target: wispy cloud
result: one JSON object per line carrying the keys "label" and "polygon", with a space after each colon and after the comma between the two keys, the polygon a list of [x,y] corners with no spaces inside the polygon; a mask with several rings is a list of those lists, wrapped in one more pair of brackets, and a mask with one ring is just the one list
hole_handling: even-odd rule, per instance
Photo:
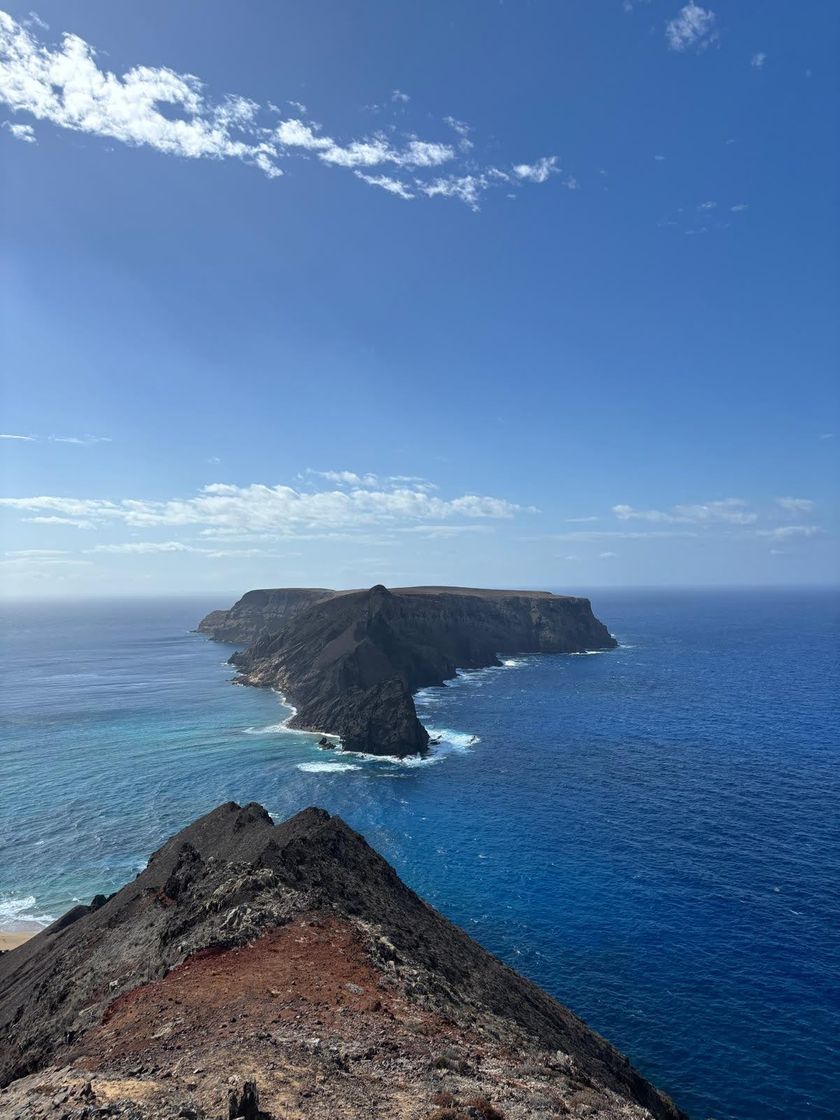
{"label": "wispy cloud", "polygon": [[556,155],[542,158],[531,164],[524,163],[514,166],[513,173],[518,179],[538,183],[545,183],[550,176],[559,172]]}
{"label": "wispy cloud", "polygon": [[668,510],[648,509],[640,509],[624,504],[619,504],[612,507],[613,513],[621,520],[638,520],[659,523],[673,523],[696,524],[722,523],[740,525],[754,524],[758,519],[758,515],[745,509],[747,504],[743,499],[730,498],[695,504],[680,504],[672,507]]}
{"label": "wispy cloud", "polygon": [[414,199],[416,195],[408,185],[402,181],[387,175],[369,175],[357,170],[353,173],[364,182],[370,185],[379,187],[396,196],[406,200]]}
{"label": "wispy cloud", "polygon": [[[86,434],[81,436],[63,436],[51,435],[46,438],[46,442],[62,443],[86,446],[101,443],[112,443],[111,437],[98,436]],[[4,433],[0,435],[1,440],[12,440],[28,442],[43,442],[44,438],[40,436]]]}
{"label": "wispy cloud", "polygon": [[810,514],[815,508],[816,503],[811,499],[791,497],[780,497],[776,499],[776,504],[788,513],[799,514]]}
{"label": "wispy cloud", "polygon": [[77,518],[54,515],[47,515],[22,518],[27,523],[43,525],[64,525],[82,529],[89,529],[94,528],[92,521],[82,520]]}
{"label": "wispy cloud", "polygon": [[35,144],[37,140],[34,129],[31,125],[20,123],[15,123],[8,121],[2,121],[2,127],[8,130],[15,139],[26,143]]}
{"label": "wispy cloud", "polygon": [[132,542],[109,544],[99,544],[86,551],[92,553],[125,554],[137,554],[187,552],[194,552],[198,550],[187,544],[177,541],[165,541],[161,542],[147,541]]}
{"label": "wispy cloud", "polygon": [[376,488],[327,489],[309,492],[282,485],[260,485],[240,486],[217,483],[205,486],[195,496],[165,500],[77,498],[45,495],[26,497],[0,498],[0,507],[38,516],[58,516],[66,522],[102,525],[122,524],[136,528],[171,527],[197,527],[217,533],[266,534],[277,537],[298,536],[333,530],[356,530],[372,526],[398,527],[409,524],[511,518],[525,509],[502,498],[471,494],[445,499],[429,492],[428,485],[405,483],[382,484]]}
{"label": "wispy cloud", "polygon": [[[238,160],[255,167],[272,180],[282,176],[290,158],[297,156],[354,172],[358,180],[407,201],[422,197],[456,198],[476,210],[483,192],[508,182],[544,183],[558,171],[555,157],[547,156],[528,163],[511,161],[506,167],[483,165],[466,156],[474,144],[466,137],[468,126],[450,116],[440,123],[458,134],[461,140],[424,139],[407,132],[396,143],[394,130],[342,141],[328,134],[316,123],[305,119],[305,106],[291,101],[298,115],[277,121],[278,107],[272,103],[262,105],[242,95],[230,94],[213,101],[199,77],[162,67],[139,65],[119,75],[100,66],[95,49],[76,34],[65,34],[58,46],[42,42],[32,22],[19,22],[0,11],[0,100],[13,111],[65,128],[188,159]],[[32,124],[14,122],[7,127],[17,139],[35,140]],[[396,88],[391,95],[391,110],[398,106],[402,117],[411,98]]]}
{"label": "wispy cloud", "polygon": [[361,474],[348,470],[319,470],[308,467],[303,474],[296,477],[301,480],[312,478],[323,479],[344,488],[362,487],[367,489],[392,488],[407,485],[418,490],[432,491],[438,489],[437,485],[422,477],[410,475],[382,475],[371,472]]}
{"label": "wispy cloud", "polygon": [[3,553],[4,557],[9,558],[34,557],[48,557],[63,556],[71,554],[67,550],[51,549],[20,549],[18,550],[10,550]]}
{"label": "wispy cloud", "polygon": [[757,535],[762,537],[779,540],[782,540],[799,537],[810,537],[823,534],[824,530],[821,527],[812,525],[786,525],[764,530],[758,530]]}
{"label": "wispy cloud", "polygon": [[660,227],[670,227],[689,235],[725,230],[731,228],[732,222],[731,216],[743,213],[749,208],[747,203],[741,202],[731,203],[727,201],[721,202],[710,199],[679,206],[658,222]]}
{"label": "wispy cloud", "polygon": [[767,57],[765,52],[759,51],[754,54],[751,58],[751,66],[757,69],[761,69],[764,67]]}
{"label": "wispy cloud", "polygon": [[692,538],[698,535],[696,531],[689,530],[576,530],[571,531],[549,534],[551,540],[574,542],[587,542],[592,543],[622,540],[648,540],[686,538]]}
{"label": "wispy cloud", "polygon": [[705,9],[696,3],[690,2],[681,9],[677,16],[666,24],[666,41],[671,50],[682,52],[691,50],[702,51],[719,41],[716,16],[711,10]]}
{"label": "wispy cloud", "polygon": [[111,437],[97,436],[88,434],[81,436],[58,436],[52,435],[48,438],[50,442],[62,443],[85,446],[101,443],[108,443],[112,442]]}

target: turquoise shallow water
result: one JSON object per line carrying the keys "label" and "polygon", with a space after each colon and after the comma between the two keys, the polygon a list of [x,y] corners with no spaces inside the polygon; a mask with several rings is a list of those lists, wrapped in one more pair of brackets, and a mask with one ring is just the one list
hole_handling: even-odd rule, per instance
{"label": "turquoise shallow water", "polygon": [[57,915],[77,900],[121,886],[169,833],[223,800],[260,800],[278,819],[312,802],[340,813],[394,863],[406,881],[484,944],[573,1007],[700,1120],[784,1120],[837,1117],[840,1061],[832,1045],[840,1036],[840,803],[837,598],[825,592],[602,593],[595,596],[596,611],[623,643],[617,651],[589,656],[510,658],[506,667],[474,673],[418,697],[421,718],[446,740],[428,761],[405,765],[324,754],[310,737],[281,728],[287,711],[273,693],[230,686],[229,649],[189,632],[204,612],[220,603],[195,600],[3,607],[2,776],[0,783],[0,926]]}

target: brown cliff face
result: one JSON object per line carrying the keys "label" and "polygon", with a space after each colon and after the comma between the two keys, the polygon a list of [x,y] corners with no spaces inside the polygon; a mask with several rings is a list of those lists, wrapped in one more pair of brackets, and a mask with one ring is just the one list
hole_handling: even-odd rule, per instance
{"label": "brown cliff face", "polygon": [[416,715],[412,694],[421,688],[442,684],[458,671],[498,664],[498,653],[566,653],[615,647],[615,641],[592,613],[589,600],[546,593],[427,587],[388,590],[380,585],[369,590],[337,593],[306,608],[275,633],[265,632],[248,650],[231,658],[243,683],[278,688],[297,709],[290,726],[339,735],[344,749],[400,757],[425,751],[429,737]]}
{"label": "brown cliff face", "polygon": [[561,1115],[598,1117],[602,1120],[680,1120],[681,1112],[638,1074],[620,1054],[572,1013],[494,958],[409,890],[385,861],[339,819],[313,808],[276,827],[261,806],[228,803],[183,830],[155,854],[143,874],[94,908],[80,907],[20,948],[0,956],[0,1087],[0,1115],[16,1120],[58,1116],[71,1120],[109,1114],[135,1120],[245,1116],[321,1120],[367,1116],[432,1120],[552,1120]]}

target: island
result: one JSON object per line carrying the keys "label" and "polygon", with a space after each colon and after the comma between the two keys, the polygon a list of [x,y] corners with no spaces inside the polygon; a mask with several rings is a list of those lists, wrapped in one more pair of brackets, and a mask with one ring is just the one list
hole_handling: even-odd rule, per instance
{"label": "island", "polygon": [[500,655],[544,653],[565,654],[614,648],[617,642],[593,613],[589,599],[545,592],[426,586],[390,589],[378,584],[369,589],[338,592],[321,589],[252,590],[227,611],[215,611],[202,620],[197,629],[215,640],[250,644],[229,659],[238,670],[237,683],[277,689],[295,709],[288,726],[337,737],[339,750],[402,758],[427,752],[430,737],[417,716],[413,696],[419,689],[442,685],[461,671],[501,665]]}
{"label": "island", "polygon": [[25,944],[0,956],[0,1114],[7,1120],[90,1120],[94,1117],[152,1120],[349,1120],[366,1116],[410,1120],[554,1120],[562,1115],[602,1120],[687,1120],[673,1102],[641,1076],[620,1052],[534,984],[505,966],[408,888],[384,859],[339,818],[312,807],[277,825],[261,805],[229,802],[190,824],[161,847],[138,876],[113,895],[76,907]]}

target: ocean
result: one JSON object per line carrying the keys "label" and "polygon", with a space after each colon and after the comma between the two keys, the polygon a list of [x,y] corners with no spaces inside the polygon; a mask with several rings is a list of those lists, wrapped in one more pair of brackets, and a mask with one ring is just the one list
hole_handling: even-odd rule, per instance
{"label": "ocean", "polygon": [[199,599],[4,605],[0,610],[4,663],[0,797],[0,929],[48,921],[80,900],[121,887],[170,833],[224,800],[260,801],[278,820],[311,803],[342,815],[393,863],[407,883],[491,950],[579,1013],[698,1120],[830,1120],[840,1110],[840,832],[840,724],[838,596],[827,591],[597,591],[592,606],[622,644],[616,651],[590,655],[509,657],[502,668],[474,672],[418,696],[419,717],[444,740],[427,760],[399,763],[321,752],[314,737],[283,728],[288,711],[275,693],[231,686],[231,649],[190,632],[205,612],[226,603]]}

